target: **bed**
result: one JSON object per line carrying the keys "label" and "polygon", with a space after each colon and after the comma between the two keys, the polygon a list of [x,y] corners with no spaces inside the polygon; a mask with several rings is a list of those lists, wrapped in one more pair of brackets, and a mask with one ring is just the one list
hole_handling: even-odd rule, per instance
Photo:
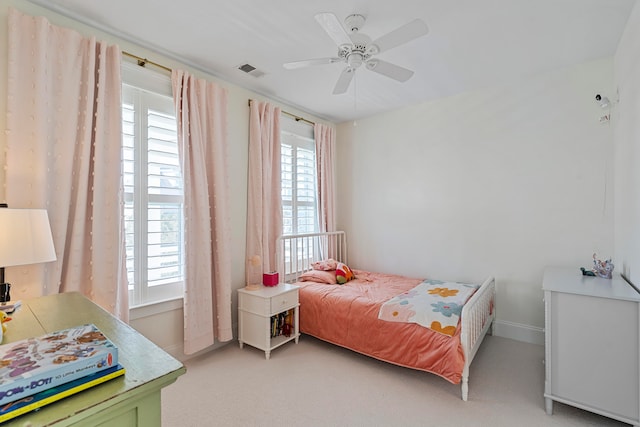
{"label": "bed", "polygon": [[294,283],[299,286],[300,312],[300,332],[389,363],[438,375],[452,383],[461,385],[462,400],[467,401],[469,367],[485,335],[489,332],[494,319],[495,281],[492,276],[475,286],[473,293],[462,307],[458,325],[447,335],[415,323],[382,320],[383,304],[407,294],[423,283],[424,279],[353,269],[356,278],[341,285],[324,283],[316,278],[318,262],[332,259],[348,265],[346,236],[343,231],[285,236],[278,238],[278,268],[280,276],[286,283]]}

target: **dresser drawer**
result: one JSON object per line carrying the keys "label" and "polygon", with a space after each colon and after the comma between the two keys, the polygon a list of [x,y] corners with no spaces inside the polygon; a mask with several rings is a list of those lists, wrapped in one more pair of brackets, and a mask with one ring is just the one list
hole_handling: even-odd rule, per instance
{"label": "dresser drawer", "polygon": [[284,310],[297,306],[298,302],[298,294],[297,290],[294,290],[275,296],[271,298],[271,313],[278,313]]}

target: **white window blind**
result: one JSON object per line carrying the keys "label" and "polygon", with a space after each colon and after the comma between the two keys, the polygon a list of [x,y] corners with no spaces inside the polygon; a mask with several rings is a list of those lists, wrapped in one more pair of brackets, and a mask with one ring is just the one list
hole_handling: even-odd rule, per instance
{"label": "white window blind", "polygon": [[[315,143],[312,127],[295,121],[284,116],[281,121],[281,174],[283,221],[283,235],[296,235],[318,232],[316,160],[315,155]],[[290,247],[288,241],[284,250],[285,271],[290,271],[297,266],[307,265],[314,256],[314,252],[320,248],[309,248],[302,247],[302,240],[297,240],[299,247]]]}
{"label": "white window blind", "polygon": [[313,137],[313,127],[306,125],[301,125],[291,119],[283,118],[281,125],[281,171],[283,218],[283,234],[299,234],[312,233],[318,231],[316,163],[315,154],[315,141]]}
{"label": "white window blind", "polygon": [[183,182],[178,158],[177,127],[169,79],[164,80],[152,71],[123,68],[123,173],[125,196],[125,231],[130,303],[132,307],[183,296],[184,267]]}

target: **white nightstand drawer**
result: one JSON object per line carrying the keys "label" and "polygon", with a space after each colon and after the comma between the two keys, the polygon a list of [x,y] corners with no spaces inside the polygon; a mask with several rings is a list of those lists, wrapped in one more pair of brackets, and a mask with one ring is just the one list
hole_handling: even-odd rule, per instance
{"label": "white nightstand drawer", "polygon": [[292,291],[288,292],[275,296],[271,298],[271,313],[277,313],[288,308],[291,308],[298,305],[298,293],[296,289]]}
{"label": "white nightstand drawer", "polygon": [[240,295],[240,304],[239,302],[240,309],[250,312],[258,314],[265,315],[265,316],[270,314],[270,298],[265,298],[259,295],[255,295],[251,293],[246,293]]}

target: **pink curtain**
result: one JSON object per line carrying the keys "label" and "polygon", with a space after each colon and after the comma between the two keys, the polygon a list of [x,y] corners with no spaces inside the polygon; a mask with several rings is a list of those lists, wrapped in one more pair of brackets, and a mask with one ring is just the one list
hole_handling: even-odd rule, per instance
{"label": "pink curtain", "polygon": [[128,321],[127,281],[124,260],[121,187],[121,102],[120,49],[81,35],[75,31],[51,25],[45,18],[28,16],[9,8],[8,67],[6,195],[9,208],[47,208],[58,260],[52,263],[19,268],[12,290],[15,299],[77,290],[124,321]]}
{"label": "pink curtain", "polygon": [[262,283],[262,272],[277,271],[276,239],[282,234],[281,174],[280,117],[281,109],[268,103],[251,100],[250,105],[248,196],[247,231],[246,252],[247,258],[260,257],[262,262],[261,270],[249,268],[246,271],[247,284],[253,284]]}
{"label": "pink curtain", "polygon": [[227,91],[216,84],[197,78],[182,70],[173,70],[172,83],[178,123],[178,138],[180,158],[184,182],[185,240],[184,349],[185,354],[192,354],[213,344],[216,338],[220,341],[232,340],[231,299],[231,244],[228,169]]}
{"label": "pink curtain", "polygon": [[314,126],[314,133],[316,149],[316,165],[318,180],[318,196],[319,226],[321,232],[336,231],[335,216],[335,196],[334,177],[335,129],[323,124],[316,123]]}

